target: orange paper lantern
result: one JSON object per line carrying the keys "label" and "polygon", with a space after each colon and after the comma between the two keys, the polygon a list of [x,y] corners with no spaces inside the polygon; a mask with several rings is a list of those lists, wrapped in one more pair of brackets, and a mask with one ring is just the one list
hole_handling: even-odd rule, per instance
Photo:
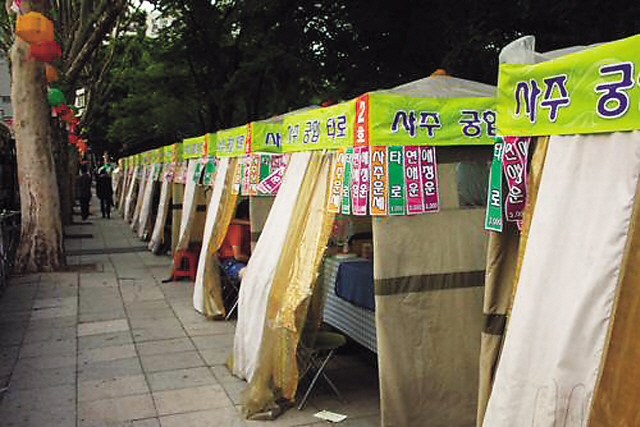
{"label": "orange paper lantern", "polygon": [[23,15],[18,15],[18,20],[16,25],[15,34],[23,40],[31,43],[35,43],[54,40],[54,23],[38,12],[30,12]]}
{"label": "orange paper lantern", "polygon": [[46,77],[46,81],[49,83],[54,82],[58,80],[58,73],[56,67],[52,66],[53,65],[46,64],[45,69]]}
{"label": "orange paper lantern", "polygon": [[42,41],[44,42],[31,43],[30,48],[30,55],[38,61],[48,63],[53,61],[61,56],[61,49],[56,41]]}

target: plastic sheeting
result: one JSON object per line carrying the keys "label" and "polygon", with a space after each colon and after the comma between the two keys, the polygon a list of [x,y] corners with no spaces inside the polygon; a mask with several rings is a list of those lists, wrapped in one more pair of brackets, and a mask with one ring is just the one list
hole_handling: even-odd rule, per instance
{"label": "plastic sheeting", "polygon": [[153,166],[152,166],[148,177],[142,204],[137,230],[137,234],[140,239],[144,239],[148,235],[149,223],[152,218],[153,207],[152,203],[154,200],[154,192],[157,191],[157,187],[154,174],[153,173]]}
{"label": "plastic sheeting", "polygon": [[529,233],[506,337],[484,421],[486,427],[523,425],[546,426],[585,426],[600,369],[626,246],[640,170],[640,132],[551,137]]}
{"label": "plastic sheeting", "polygon": [[133,173],[129,183],[128,188],[127,194],[125,199],[124,214],[124,219],[128,222],[130,222],[133,216],[135,205],[137,198],[137,192],[139,185],[140,180],[138,176],[140,170],[140,166],[136,166],[133,171]]}
{"label": "plastic sheeting", "polygon": [[132,230],[136,231],[139,223],[140,214],[142,210],[143,201],[145,192],[149,182],[150,177],[145,174],[148,172],[148,167],[142,167],[142,175],[139,181],[140,184],[137,192],[135,208],[131,220],[131,224],[130,226]]}
{"label": "plastic sheeting", "polygon": [[[266,309],[265,330],[261,345],[257,368],[247,389],[243,392],[242,401],[244,415],[249,416],[279,407],[277,403],[281,399],[288,401],[294,400],[298,382],[297,349],[303,329],[308,322],[308,318],[318,321],[320,313],[319,306],[311,303],[315,291],[320,289],[316,287],[319,269],[335,216],[327,211],[329,175],[331,156],[324,152],[313,152],[309,160],[288,227],[284,245],[276,267]],[[270,218],[275,213],[275,203]]]}
{"label": "plastic sheeting", "polygon": [[171,196],[172,180],[165,178],[161,185],[159,202],[158,207],[158,212],[155,219],[155,222],[148,246],[152,252],[157,253],[160,249],[164,242],[164,231],[167,220],[170,204]]}
{"label": "plastic sheeting", "polygon": [[[205,301],[206,297],[205,292],[205,271],[206,263],[211,261],[211,258],[215,257],[215,252],[217,248],[212,252],[211,248],[214,237],[214,232],[220,212],[225,211],[222,201],[224,195],[230,195],[231,193],[225,184],[228,180],[229,170],[232,177],[235,170],[236,159],[232,161],[228,158],[221,158],[216,169],[216,173],[213,186],[213,191],[208,205],[204,230],[203,240],[203,244],[207,249],[201,250],[199,258],[196,279],[194,286],[193,297],[193,305],[196,311],[205,314]],[[209,312],[210,315],[224,315],[224,307],[217,307],[217,312]],[[235,207],[235,197],[233,203]]]}
{"label": "plastic sheeting", "polygon": [[257,244],[248,264],[239,294],[238,317],[234,342],[233,357],[233,373],[240,378],[251,380],[257,364],[263,336],[267,304],[277,264],[283,249],[287,232],[291,222],[294,209],[307,166],[311,156],[311,152],[293,153],[284,176],[282,184],[276,197]]}

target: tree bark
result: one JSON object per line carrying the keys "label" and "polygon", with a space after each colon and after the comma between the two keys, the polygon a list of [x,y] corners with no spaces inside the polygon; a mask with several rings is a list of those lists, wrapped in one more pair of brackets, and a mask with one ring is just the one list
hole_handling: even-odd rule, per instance
{"label": "tree bark", "polygon": [[21,236],[15,264],[17,272],[55,271],[64,264],[59,193],[51,147],[51,131],[49,119],[49,108],[46,102],[46,83],[42,64],[32,59],[28,59],[28,44],[16,37],[11,51],[12,73],[12,82],[11,95],[14,108],[14,125],[18,164],[18,175],[21,203]]}

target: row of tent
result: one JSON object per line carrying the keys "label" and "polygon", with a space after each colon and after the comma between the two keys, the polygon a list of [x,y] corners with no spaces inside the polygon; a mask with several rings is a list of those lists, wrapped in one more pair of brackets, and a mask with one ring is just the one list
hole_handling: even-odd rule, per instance
{"label": "row of tent", "polygon": [[[640,216],[640,81],[636,73],[640,36],[610,43],[537,54],[532,36],[519,39],[502,49],[498,88],[439,74],[392,89],[369,93],[348,102],[324,108],[311,108],[194,139],[120,161],[114,182],[118,206],[135,231],[156,253],[169,243],[172,253],[200,247],[193,297],[194,309],[210,318],[225,318],[220,275],[215,259],[240,197],[249,198],[254,248],[240,290],[234,350],[228,364],[234,374],[248,381],[242,405],[247,417],[276,407],[279,402],[295,400],[298,378],[296,352],[302,333],[317,327],[323,314],[317,275],[338,221],[352,221],[356,214],[370,218],[373,244],[375,310],[382,424],[386,426],[537,426],[636,425],[638,418],[636,398],[640,391],[640,341],[636,326],[640,321],[640,240],[638,224]],[[396,215],[391,211],[393,175],[387,162],[383,210],[374,199],[374,154],[381,146],[390,158],[395,147],[403,147],[405,210]],[[406,164],[412,152],[421,158],[423,147],[435,147],[437,208],[427,210],[427,169],[418,168],[416,176]],[[365,211],[356,211],[358,188],[345,185],[346,153],[368,152],[369,165],[352,161],[351,183],[364,184]],[[421,188],[423,210],[410,212],[413,178]],[[495,141],[500,134],[522,154],[511,159]],[[350,190],[352,199],[335,210],[335,201]]]}

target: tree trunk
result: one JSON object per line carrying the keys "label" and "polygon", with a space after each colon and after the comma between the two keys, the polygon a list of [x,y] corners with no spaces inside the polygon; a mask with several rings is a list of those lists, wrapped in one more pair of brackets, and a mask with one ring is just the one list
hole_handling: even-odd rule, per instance
{"label": "tree trunk", "polygon": [[12,73],[12,83],[11,94],[14,110],[14,120],[21,205],[21,237],[16,259],[16,270],[20,272],[54,271],[64,264],[59,193],[51,147],[51,130],[49,120],[49,110],[46,100],[44,69],[41,63],[28,58],[28,44],[16,37],[11,51]]}

